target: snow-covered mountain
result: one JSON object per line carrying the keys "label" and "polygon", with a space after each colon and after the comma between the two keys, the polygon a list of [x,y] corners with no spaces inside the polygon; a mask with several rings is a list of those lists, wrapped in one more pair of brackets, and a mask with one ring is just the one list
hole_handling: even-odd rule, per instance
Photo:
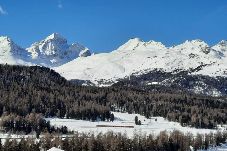
{"label": "snow-covered mountain", "polygon": [[14,43],[10,38],[6,37],[0,37],[0,63],[16,64],[27,65],[40,65],[50,67],[56,67],[62,65],[75,59],[79,57],[86,57],[91,55],[89,49],[78,43],[68,44],[66,39],[57,33],[54,33],[49,36],[43,40],[42,40],[31,45],[31,47],[24,49]]}
{"label": "snow-covered mountain", "polygon": [[8,37],[5,36],[3,37],[4,36],[0,37],[0,63],[3,64],[16,64],[29,65],[30,63],[30,54],[22,48],[17,45]]}
{"label": "snow-covered mountain", "polygon": [[206,75],[214,77],[219,76],[227,76],[227,41],[222,41],[218,44],[212,47],[208,46],[204,41],[198,40],[187,41],[182,44],[176,46],[170,47],[165,47],[162,43],[153,41],[145,42],[137,38],[133,38],[121,46],[116,50],[109,53],[103,53],[84,58],[80,58],[76,59],[57,68],[55,70],[68,79],[72,79],[89,80],[94,83],[98,85],[106,84],[110,84],[114,83],[120,79],[127,77],[134,73],[140,75],[156,69],[168,72],[177,73],[175,72],[197,69],[190,73],[195,75],[199,74]]}
{"label": "snow-covered mountain", "polygon": [[[159,79],[158,83],[167,83],[164,81],[169,81],[169,85],[174,80],[179,82],[177,86],[184,86],[187,90],[188,86],[183,79],[198,79],[192,86],[190,83],[190,90],[199,92],[203,92],[211,89],[213,90],[209,94],[217,95],[226,93],[227,87],[220,87],[216,84],[220,82],[216,76],[227,77],[227,41],[222,41],[212,47],[201,40],[196,40],[186,41],[179,45],[168,47],[159,42],[151,41],[146,42],[136,38],[131,39],[117,49],[109,53],[102,53],[94,55],[91,55],[89,49],[77,43],[72,44],[68,44],[66,39],[57,33],[55,33],[42,40],[31,45],[31,47],[24,49],[17,45],[8,37],[0,37],[0,63],[4,64],[39,65],[50,67],[54,69],[67,79],[81,84],[85,83],[86,84],[100,86],[106,86],[111,85],[123,79],[130,79],[131,75],[138,76],[141,81],[140,83],[148,83],[157,82],[153,77],[151,82],[146,80],[149,75],[153,75],[158,71],[162,71],[164,76],[167,73],[176,74],[185,70],[187,74],[177,78],[176,76],[166,77],[163,82]],[[189,77],[186,75],[197,75],[208,76],[215,79],[216,83],[211,86],[209,85],[213,79],[201,77]],[[140,76],[147,74],[146,76]]]}
{"label": "snow-covered mountain", "polygon": [[61,65],[66,63],[78,57],[86,57],[91,55],[91,54],[88,48],[85,47],[78,43],[74,43],[70,45],[68,44],[66,39],[57,33],[53,33],[53,34],[49,36],[45,39],[39,42],[37,42],[31,45],[32,46],[26,49],[26,50],[31,53],[32,59],[34,63],[39,64],[45,66],[53,67]]}

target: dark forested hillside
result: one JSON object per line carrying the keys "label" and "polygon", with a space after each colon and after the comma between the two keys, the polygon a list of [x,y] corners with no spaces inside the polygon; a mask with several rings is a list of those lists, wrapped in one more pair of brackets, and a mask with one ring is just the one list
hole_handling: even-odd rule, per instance
{"label": "dark forested hillside", "polygon": [[28,117],[29,114],[41,114],[45,117],[51,117],[55,116],[61,118],[65,117],[69,118],[89,120],[95,120],[98,118],[102,120],[112,120],[114,119],[110,111],[118,111],[143,114],[147,117],[154,116],[162,116],[172,121],[177,121],[184,125],[190,125],[196,127],[213,128],[218,124],[223,124],[227,122],[227,102],[213,97],[192,95],[194,94],[169,92],[147,91],[135,87],[133,88],[121,86],[116,86],[107,88],[87,87],[76,86],[76,85],[67,81],[57,73],[50,69],[36,66],[31,67],[0,65],[0,113],[3,117],[11,115],[14,116],[16,115],[22,118]]}
{"label": "dark forested hillside", "polygon": [[59,130],[51,127],[49,123],[45,121],[42,117],[52,117],[54,116],[62,118],[64,117],[77,119],[94,120],[98,118],[102,120],[110,120],[111,114],[110,109],[106,103],[107,102],[95,101],[91,99],[84,99],[84,94],[77,90],[73,85],[68,82],[57,73],[52,70],[48,68],[35,66],[34,67],[14,66],[4,65],[0,65],[0,114],[2,119],[0,123],[0,126],[5,128],[6,131],[23,131],[29,133],[32,131],[40,132],[46,130],[49,132],[60,131],[64,133],[68,132],[66,127]]}
{"label": "dark forested hillside", "polygon": [[[118,83],[114,84],[116,86],[124,86],[135,87],[148,90],[153,90],[165,92],[174,92],[172,91],[183,93],[181,92],[188,93],[193,93],[211,96],[227,96],[227,78],[225,77],[213,77],[202,75],[197,75],[189,74],[192,72],[188,71],[180,71],[182,72],[177,71],[176,73],[170,72],[166,72],[158,70],[154,70],[152,71],[145,73],[147,74],[137,75],[137,74],[130,76],[130,81],[128,78],[120,80]],[[193,71],[196,70],[195,68]]]}
{"label": "dark forested hillside", "polygon": [[104,101],[92,101],[92,99],[84,99],[84,94],[80,92],[73,86],[63,78],[57,73],[50,69],[43,67],[29,67],[1,65],[0,68],[0,95],[1,99],[0,104],[0,114],[7,113],[12,113],[17,114],[21,116],[25,116],[32,112],[37,113],[42,113],[46,117],[52,117],[52,116],[76,118],[81,119],[90,119],[94,118],[99,117],[103,120],[109,117],[109,109]]}

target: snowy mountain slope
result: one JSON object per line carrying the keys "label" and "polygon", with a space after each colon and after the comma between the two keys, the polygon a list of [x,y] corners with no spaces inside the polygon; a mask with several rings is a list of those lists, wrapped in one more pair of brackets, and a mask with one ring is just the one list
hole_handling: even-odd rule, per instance
{"label": "snowy mountain slope", "polygon": [[[153,41],[146,42],[142,41],[138,38],[130,39],[130,40],[116,50],[108,53],[97,54],[89,57],[76,59],[57,68],[55,70],[68,79],[72,79],[89,80],[94,83],[98,85],[103,85],[107,81],[113,83],[120,79],[127,77],[134,73],[142,74],[153,70],[158,69],[167,72],[175,72],[185,70],[191,70],[202,66],[201,70],[196,70],[190,74],[200,74],[212,76],[227,76],[227,56],[223,53],[226,49],[226,43],[222,41],[220,46],[220,43],[213,47],[209,47],[204,41],[198,40],[187,41],[182,44],[172,47],[165,47],[162,43]],[[218,46],[221,47],[220,49],[217,49]]]}
{"label": "snowy mountain slope", "polygon": [[53,33],[53,34],[49,36],[45,39],[39,42],[37,42],[31,45],[32,46],[26,49],[26,50],[31,53],[32,59],[33,62],[40,65],[51,67],[55,67],[66,63],[78,57],[83,57],[90,56],[91,54],[88,48],[87,48],[83,46],[78,43],[74,43],[70,45],[68,44],[66,39],[57,33]]}
{"label": "snowy mountain slope", "polygon": [[29,53],[24,49],[15,44],[10,38],[5,36],[1,36],[0,39],[0,63],[3,64],[7,64],[5,63],[12,64],[29,65],[30,59]]}

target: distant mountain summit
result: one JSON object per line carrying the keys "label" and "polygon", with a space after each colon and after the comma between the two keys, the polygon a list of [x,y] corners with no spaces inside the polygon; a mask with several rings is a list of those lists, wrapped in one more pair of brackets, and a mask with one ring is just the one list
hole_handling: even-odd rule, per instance
{"label": "distant mountain summit", "polygon": [[145,42],[139,38],[131,38],[130,40],[121,46],[117,49],[118,51],[129,50],[135,50],[150,49],[164,49],[166,48],[165,45],[164,46],[161,42],[157,42],[152,40],[148,42]]}
{"label": "distant mountain summit", "polygon": [[78,57],[86,57],[91,55],[89,49],[78,43],[68,44],[66,39],[57,33],[53,33],[53,34],[49,36],[45,39],[35,43],[31,45],[32,46],[26,49],[26,50],[31,53],[32,58],[35,63],[45,66],[56,67],[54,66],[59,66],[68,62]]}
{"label": "distant mountain summit", "polygon": [[30,46],[31,47],[25,49],[17,45],[8,37],[0,37],[0,63],[4,64],[6,63],[11,64],[32,65],[40,65],[50,67],[56,67],[62,65],[75,59],[79,57],[86,57],[91,55],[89,49],[78,43],[68,44],[66,39],[58,33],[54,33],[49,36],[43,40],[36,42]]}

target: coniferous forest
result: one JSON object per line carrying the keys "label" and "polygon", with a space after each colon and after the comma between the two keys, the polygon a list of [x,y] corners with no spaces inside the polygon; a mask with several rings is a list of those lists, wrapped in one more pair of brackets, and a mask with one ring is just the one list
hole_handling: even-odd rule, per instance
{"label": "coniferous forest", "polygon": [[[53,70],[43,67],[36,66],[30,67],[20,66],[0,65],[0,113],[1,119],[0,124],[1,128],[8,132],[21,132],[28,134],[34,131],[38,134],[42,133],[55,133],[68,134],[67,127],[57,128],[52,127],[49,122],[45,121],[44,118],[55,117],[87,120],[94,121],[98,120],[107,121],[113,121],[114,118],[110,111],[116,111],[132,113],[138,113],[147,117],[156,116],[161,116],[171,121],[175,121],[180,123],[184,126],[190,126],[198,128],[207,128],[211,129],[216,128],[217,124],[227,124],[227,103],[226,98],[217,98],[208,96],[204,96],[188,93],[181,93],[173,91],[164,92],[143,90],[135,87],[127,87],[118,85],[106,88],[102,88],[87,86],[78,86],[65,79]],[[165,133],[156,138],[152,136],[146,137],[139,136],[132,140],[127,138],[123,135],[105,134],[96,137],[92,136],[87,139],[87,136],[61,141],[59,142],[65,150],[69,150],[67,146],[79,144],[82,148],[88,148],[86,150],[96,150],[91,148],[93,144],[98,150],[106,150],[110,147],[114,148],[111,150],[125,150],[124,146],[128,148],[134,148],[130,150],[185,150],[185,145],[183,148],[181,142],[173,142],[177,140],[182,141],[180,137],[189,141],[189,144],[196,145],[193,138],[188,139],[189,136],[182,134],[176,135],[174,133],[169,136]],[[27,145],[27,141],[16,142],[8,141],[13,146],[17,147]],[[41,144],[34,144],[29,146],[36,148]],[[222,140],[227,137],[223,134]],[[47,145],[53,145],[52,141]],[[208,142],[202,142],[199,146],[203,144]],[[1,149],[5,150],[3,145]],[[177,139],[171,137],[179,137]],[[113,139],[106,139],[110,137]],[[107,140],[111,142],[104,142]]]}
{"label": "coniferous forest", "polygon": [[136,134],[131,139],[126,136],[128,135],[119,133],[117,134],[110,132],[103,134],[101,133],[97,135],[91,134],[83,134],[75,133],[72,137],[63,139],[59,136],[55,136],[47,133],[44,137],[42,137],[38,143],[36,139],[28,138],[23,138],[19,141],[7,139],[4,144],[0,143],[0,151],[39,151],[42,149],[47,150],[52,147],[57,147],[62,149],[65,151],[190,151],[190,147],[193,147],[195,151],[201,149],[208,149],[212,145],[214,146],[219,145],[227,139],[227,133],[219,133],[203,135],[198,134],[197,136],[193,137],[193,135],[189,133],[185,134],[179,131],[174,131],[169,134],[165,130],[157,136],[149,135],[147,136]]}

